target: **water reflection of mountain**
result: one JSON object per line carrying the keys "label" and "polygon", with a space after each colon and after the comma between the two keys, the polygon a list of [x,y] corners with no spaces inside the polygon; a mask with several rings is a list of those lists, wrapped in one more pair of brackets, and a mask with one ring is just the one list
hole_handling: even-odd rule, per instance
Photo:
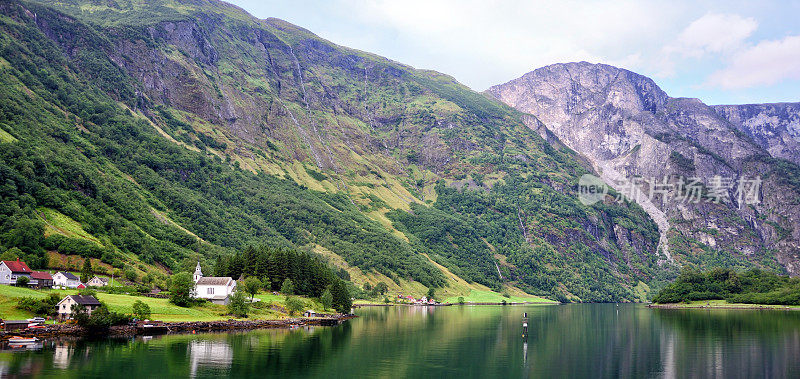
{"label": "water reflection of mountain", "polygon": [[800,315],[795,312],[732,310],[655,310],[654,317],[661,323],[662,357],[663,372],[665,376],[672,374],[677,377],[698,376],[733,377],[788,377],[797,376],[800,372],[800,363],[796,357],[800,357]]}
{"label": "water reflection of mountain", "polygon": [[[297,330],[260,330],[237,333],[215,333],[192,335],[168,335],[147,341],[136,339],[55,342],[43,352],[10,353],[0,359],[1,376],[37,374],[48,377],[97,377],[115,373],[133,378],[166,377],[258,377],[271,376],[284,378],[331,377],[457,377],[462,378],[551,377],[796,377],[800,367],[800,313],[768,312],[682,312],[654,310],[640,305],[588,304],[580,305],[536,307],[442,307],[434,309],[399,307],[359,310],[360,317],[337,327],[302,328]],[[522,311],[529,315],[528,339],[523,339],[521,327]]]}

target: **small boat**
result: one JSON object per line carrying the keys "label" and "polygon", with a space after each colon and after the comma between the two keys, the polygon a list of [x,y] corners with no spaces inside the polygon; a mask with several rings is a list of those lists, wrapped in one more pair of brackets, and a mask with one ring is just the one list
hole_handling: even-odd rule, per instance
{"label": "small boat", "polygon": [[35,343],[39,341],[38,338],[34,337],[27,338],[16,336],[12,337],[8,340],[9,344],[28,344]]}

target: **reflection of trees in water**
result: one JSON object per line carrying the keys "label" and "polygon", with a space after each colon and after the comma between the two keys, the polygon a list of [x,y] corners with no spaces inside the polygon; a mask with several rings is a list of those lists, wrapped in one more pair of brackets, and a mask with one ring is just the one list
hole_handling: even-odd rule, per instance
{"label": "reflection of trees in water", "polygon": [[727,310],[723,309],[701,310],[652,309],[654,315],[662,322],[673,327],[682,334],[682,338],[704,338],[708,337],[721,338],[737,337],[743,334],[756,334],[763,337],[782,338],[788,333],[797,332],[800,328],[800,312],[775,310]]}
{"label": "reflection of trees in water", "polygon": [[800,313],[780,311],[718,310],[658,310],[652,312],[662,325],[664,346],[663,372],[674,374],[678,377],[695,376],[740,377],[791,377],[800,374]]}
{"label": "reflection of trees in water", "polygon": [[527,366],[530,370],[527,374],[538,377],[649,377],[659,370],[660,337],[646,308],[631,305],[601,304],[578,304],[574,305],[546,307],[529,313],[529,328]]}
{"label": "reflection of trees in water", "polygon": [[285,331],[285,330],[268,331],[264,333],[255,332],[257,337],[248,343],[241,342],[250,337],[246,334],[236,336],[236,340],[233,344],[234,348],[235,364],[231,369],[231,377],[261,377],[268,373],[276,374],[278,373],[304,376],[324,362],[330,360],[337,360],[339,354],[344,354],[342,347],[350,343],[352,326],[348,322],[335,327],[327,327],[313,328],[309,335],[308,330]]}
{"label": "reflection of trees in water", "polygon": [[[176,376],[208,377],[218,375],[237,377],[334,377],[338,376],[399,377],[461,376],[465,377],[572,377],[625,376],[642,377],[665,376],[791,376],[793,370],[800,370],[800,313],[768,312],[690,312],[655,310],[636,305],[591,304],[541,307],[395,307],[360,311],[362,317],[334,328],[320,327],[295,330],[269,330],[224,334],[171,335],[146,341],[139,339],[93,341],[71,340],[47,347],[52,354],[13,354],[0,365],[6,376],[21,374],[76,377],[115,373],[129,377]],[[529,312],[529,333],[526,345],[521,335],[521,312]]]}

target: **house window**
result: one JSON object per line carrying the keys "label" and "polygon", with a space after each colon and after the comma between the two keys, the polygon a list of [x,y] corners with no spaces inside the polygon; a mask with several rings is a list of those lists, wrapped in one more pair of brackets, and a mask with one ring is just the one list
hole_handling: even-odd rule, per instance
{"label": "house window", "polygon": [[207,290],[207,294],[213,295],[214,293],[214,288],[208,288]]}

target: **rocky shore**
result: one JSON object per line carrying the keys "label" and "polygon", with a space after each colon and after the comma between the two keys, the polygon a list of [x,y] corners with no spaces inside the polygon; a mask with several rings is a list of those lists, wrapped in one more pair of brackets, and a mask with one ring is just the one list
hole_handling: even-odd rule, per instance
{"label": "rocky shore", "polygon": [[[346,320],[357,317],[353,315],[339,315],[334,316],[311,318],[293,318],[273,320],[236,320],[197,322],[168,322],[161,324],[156,328],[149,329],[131,325],[112,326],[107,336],[112,337],[130,336],[152,334],[171,334],[201,332],[232,331],[277,328],[287,328],[310,325],[319,326],[335,326]],[[83,327],[73,324],[50,324],[41,328],[10,331],[0,331],[0,341],[5,341],[14,336],[29,337],[36,337],[41,339],[65,336],[81,336],[86,335],[88,331]]]}

